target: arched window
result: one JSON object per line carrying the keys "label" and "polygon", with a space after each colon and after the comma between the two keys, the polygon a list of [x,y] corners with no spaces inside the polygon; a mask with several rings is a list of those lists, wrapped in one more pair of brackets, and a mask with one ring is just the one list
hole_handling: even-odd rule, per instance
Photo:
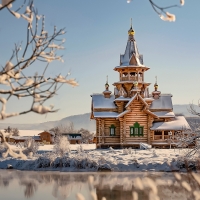
{"label": "arched window", "polygon": [[128,73],[126,72],[125,71],[122,75],[122,77],[128,77]]}
{"label": "arched window", "polygon": [[143,136],[143,131],[144,127],[143,126],[139,126],[141,125],[137,122],[135,122],[133,126],[130,126],[130,136]]}
{"label": "arched window", "polygon": [[137,73],[135,72],[131,72],[130,75],[131,77],[135,76],[133,77],[137,76]]}

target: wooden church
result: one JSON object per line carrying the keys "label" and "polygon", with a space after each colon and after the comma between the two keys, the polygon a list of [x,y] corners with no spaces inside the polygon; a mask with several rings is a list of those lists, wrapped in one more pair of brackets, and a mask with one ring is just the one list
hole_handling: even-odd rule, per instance
{"label": "wooden church", "polygon": [[108,79],[105,85],[105,91],[100,94],[92,94],[91,115],[91,119],[96,120],[96,126],[97,148],[105,148],[110,146],[115,147],[138,147],[141,142],[149,144],[153,146],[158,146],[162,147],[172,145],[168,143],[173,139],[175,134],[185,129],[190,129],[190,127],[183,116],[175,116],[173,111],[172,98],[172,94],[162,94],[158,89],[157,79],[154,85],[155,90],[150,95],[148,87],[151,83],[145,82],[145,72],[150,69],[143,64],[143,55],[139,54],[134,36],[135,32],[131,26],[128,32],[128,39],[124,55],[120,55],[120,65],[115,67],[114,70],[119,73],[119,80],[113,83],[114,89],[114,95],[109,89]]}

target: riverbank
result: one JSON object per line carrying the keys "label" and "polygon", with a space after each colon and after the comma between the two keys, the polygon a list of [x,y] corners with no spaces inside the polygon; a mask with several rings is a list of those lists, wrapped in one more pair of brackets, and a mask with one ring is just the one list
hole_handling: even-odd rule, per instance
{"label": "riverbank", "polygon": [[49,145],[41,146],[38,151],[37,155],[26,160],[23,160],[9,157],[5,158],[0,158],[0,169],[7,169],[9,165],[18,170],[27,170],[50,171],[70,171],[72,172],[77,171],[86,172],[105,171],[128,172],[152,171],[161,172],[186,171],[185,167],[180,165],[179,161],[186,150],[174,149],[151,149],[147,150],[133,149],[94,149],[94,144],[90,145],[82,145],[82,151],[80,151],[80,145],[71,145],[71,153],[61,158],[56,156],[52,151],[52,147]]}

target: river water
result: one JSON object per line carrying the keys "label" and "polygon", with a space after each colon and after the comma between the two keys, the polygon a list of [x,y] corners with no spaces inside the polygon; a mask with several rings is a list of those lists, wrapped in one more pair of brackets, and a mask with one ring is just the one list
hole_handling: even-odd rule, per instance
{"label": "river water", "polygon": [[77,200],[77,193],[80,193],[87,200],[93,200],[92,195],[96,195],[98,200],[100,200],[104,197],[108,200],[133,200],[133,194],[137,200],[144,200],[149,199],[156,200],[156,198],[164,200],[176,200],[180,199],[182,200],[186,199],[191,200],[197,198],[199,194],[200,188],[198,184],[198,180],[196,181],[191,174],[176,174],[176,176],[172,173],[138,172],[132,173],[126,172],[118,173],[108,172],[102,173],[62,172],[47,172],[4,170],[0,170],[0,200],[23,200],[27,199],[36,200],[56,200],[54,199],[63,200]]}

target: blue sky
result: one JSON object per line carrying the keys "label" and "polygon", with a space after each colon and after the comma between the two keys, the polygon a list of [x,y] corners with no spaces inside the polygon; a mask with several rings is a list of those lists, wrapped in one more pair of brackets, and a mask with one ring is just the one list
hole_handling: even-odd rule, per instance
{"label": "blue sky", "polygon": [[[101,93],[104,89],[107,74],[109,76],[110,90],[113,91],[112,83],[117,81],[119,77],[117,72],[112,69],[119,64],[119,55],[124,52],[128,36],[127,32],[130,26],[130,18],[133,18],[133,27],[135,31],[135,38],[140,52],[144,57],[144,64],[151,69],[145,73],[145,82],[151,82],[150,90],[152,92],[156,74],[158,77],[159,90],[163,93],[173,93],[173,104],[186,104],[192,102],[196,103],[200,97],[200,49],[200,28],[199,24],[200,18],[199,12],[200,4],[200,0],[186,1],[184,7],[167,10],[170,12],[176,14],[176,22],[166,22],[161,20],[151,7],[147,0],[134,0],[128,5],[125,0],[66,0],[59,1],[51,0],[45,1],[35,0],[34,6],[38,8],[39,13],[46,15],[46,20],[45,25],[47,30],[52,31],[55,24],[59,28],[66,27],[66,37],[65,49],[62,53],[64,56],[65,63],[54,62],[49,70],[49,75],[55,75],[59,73],[66,74],[70,69],[72,74],[79,82],[80,86],[75,88],[66,85],[61,88],[56,97],[48,103],[53,104],[60,109],[58,113],[39,116],[36,114],[30,114],[5,120],[2,122],[25,123],[34,123],[54,120],[58,120],[67,116],[90,112],[91,100],[90,94],[95,93]],[[26,29],[24,19],[16,19],[5,10],[0,13],[0,63],[3,66],[10,56],[14,43],[24,40]],[[20,101],[12,99],[8,106],[8,111],[13,111],[18,107],[29,107],[28,101]],[[165,0],[162,4],[168,5],[180,2],[179,0]],[[38,71],[34,67],[32,71]]]}

